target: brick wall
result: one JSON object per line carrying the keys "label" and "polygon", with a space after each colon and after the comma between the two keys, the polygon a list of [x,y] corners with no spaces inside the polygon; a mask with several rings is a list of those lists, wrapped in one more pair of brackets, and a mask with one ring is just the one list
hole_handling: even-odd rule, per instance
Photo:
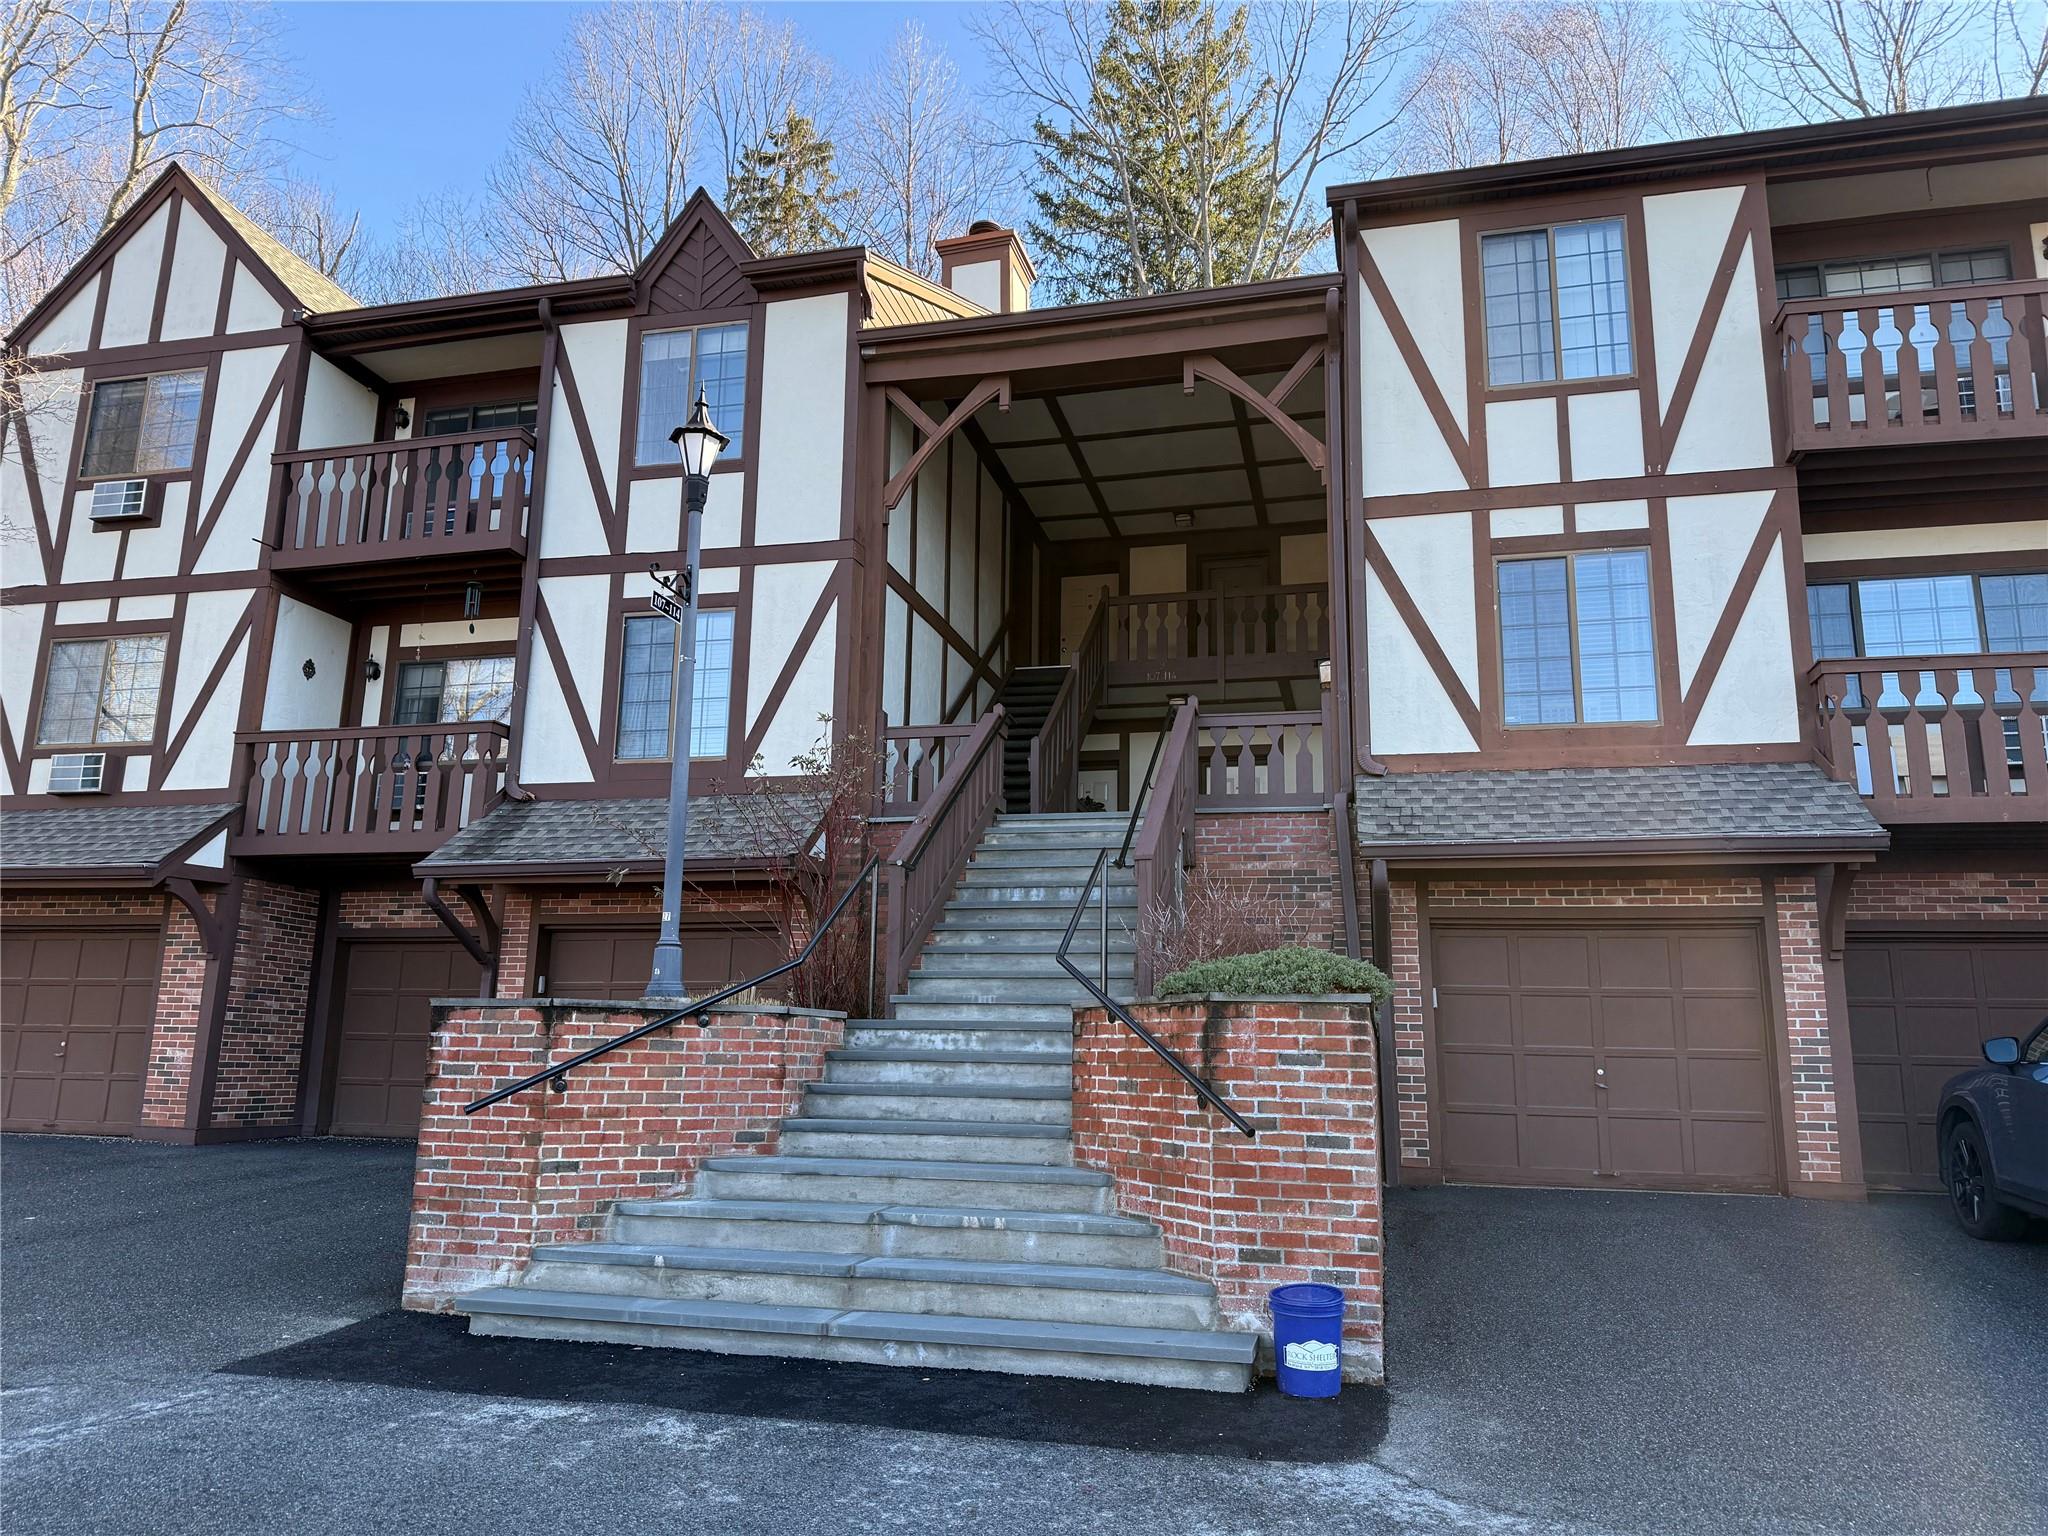
{"label": "brick wall", "polygon": [[1277,1283],[1312,1280],[1343,1286],[1348,1300],[1343,1358],[1347,1380],[1383,1380],[1383,1252],[1373,1030],[1370,1007],[1330,1002],[1269,1000],[1140,1006],[1135,1015],[1259,1128],[1253,1141],[1196,1099],[1180,1078],[1128,1030],[1097,1009],[1075,1011],[1074,1138],[1077,1162],[1112,1173],[1119,1209],[1154,1220],[1165,1233],[1168,1267],[1215,1283],[1226,1328],[1271,1334],[1265,1295]]}
{"label": "brick wall", "polygon": [[843,1038],[841,1016],[789,1009],[718,1010],[707,1029],[677,1028],[620,1049],[574,1073],[564,1094],[537,1087],[471,1117],[462,1108],[482,1093],[640,1025],[648,1011],[626,1003],[592,1011],[527,999],[439,1008],[420,1134],[403,1303],[416,1310],[441,1310],[460,1292],[514,1277],[537,1245],[598,1236],[613,1201],[678,1193],[706,1157],[737,1152],[772,1153],[781,1120],[797,1111],[803,1085],[821,1076],[824,1054]]}
{"label": "brick wall", "polygon": [[1849,890],[1848,920],[1852,923],[1913,923],[1976,920],[1992,923],[2003,921],[2048,921],[2048,872],[2038,877],[2008,873],[1887,869],[1881,865],[1859,872]]}
{"label": "brick wall", "polygon": [[215,1128],[278,1128],[295,1125],[315,956],[319,941],[320,897],[316,890],[250,877],[244,883],[225,1017],[217,1053],[210,1125]]}
{"label": "brick wall", "polygon": [[1328,949],[1343,947],[1343,922],[1337,885],[1332,825],[1328,813],[1309,811],[1268,811],[1196,815],[1194,843],[1197,870],[1201,876],[1276,902],[1282,916],[1272,944]]}
{"label": "brick wall", "polygon": [[[1717,911],[1761,911],[1765,885],[1757,875],[1707,873],[1669,876],[1578,873],[1531,879],[1465,879],[1393,883],[1390,891],[1393,947],[1396,1138],[1401,1166],[1428,1173],[1439,1167],[1439,1150],[1432,1144],[1427,1058],[1434,1041],[1422,989],[1420,920],[1425,902],[1429,914],[1486,912],[1509,924],[1536,913],[1582,911],[1593,925],[1609,913],[1653,910],[1675,922],[1712,919]],[[1776,968],[1784,1001],[1783,1036],[1777,1047],[1791,1065],[1793,1102],[1783,1110],[1791,1116],[1795,1183],[1837,1183],[1843,1178],[1832,1040],[1814,882],[1810,877],[1783,877],[1774,882],[1778,951],[1764,959]]]}

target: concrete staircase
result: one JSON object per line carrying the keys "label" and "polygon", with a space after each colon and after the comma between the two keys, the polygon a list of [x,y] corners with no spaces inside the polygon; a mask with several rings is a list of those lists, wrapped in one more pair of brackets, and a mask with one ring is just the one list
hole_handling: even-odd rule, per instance
{"label": "concrete staircase", "polygon": [[1029,752],[1070,669],[1065,665],[1016,668],[1008,675],[995,702],[1003,704],[1006,714],[1004,777],[1005,810],[1020,815],[1030,812]]}
{"label": "concrete staircase", "polygon": [[[1212,1287],[1164,1270],[1162,1236],[1151,1222],[1117,1214],[1109,1175],[1075,1165],[1071,1140],[1071,1007],[1086,994],[1054,960],[1063,930],[1099,850],[1122,840],[1121,815],[999,816],[953,894],[891,1019],[851,1021],[821,1080],[807,1087],[801,1114],[784,1122],[777,1154],[707,1159],[686,1199],[619,1201],[604,1241],[541,1248],[517,1282],[459,1298],[474,1333],[580,1339],[739,1353],[1088,1378],[1214,1390],[1248,1387],[1256,1337],[1221,1331]],[[1130,873],[1112,871],[1110,991],[1128,996],[1134,959],[1135,895]],[[1100,926],[1092,908],[1072,953],[1085,969],[1098,964]]]}

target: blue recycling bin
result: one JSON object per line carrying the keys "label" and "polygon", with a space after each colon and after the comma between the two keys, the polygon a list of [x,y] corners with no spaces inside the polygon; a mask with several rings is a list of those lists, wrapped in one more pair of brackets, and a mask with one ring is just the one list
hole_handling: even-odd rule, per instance
{"label": "blue recycling bin", "polygon": [[1269,1305],[1273,1323],[1277,1384],[1284,1395],[1318,1398],[1337,1396],[1341,1382],[1341,1342],[1345,1300],[1342,1289],[1325,1284],[1298,1283],[1279,1286],[1270,1291]]}

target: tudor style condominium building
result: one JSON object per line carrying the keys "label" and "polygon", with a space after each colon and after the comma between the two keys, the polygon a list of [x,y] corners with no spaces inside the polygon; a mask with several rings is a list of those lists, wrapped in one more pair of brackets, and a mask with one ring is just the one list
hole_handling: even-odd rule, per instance
{"label": "tudor style condominium building", "polygon": [[[857,249],[757,258],[701,193],[634,273],[417,302],[361,307],[181,169],[167,173],[8,338],[29,368],[5,434],[0,749],[4,749],[5,1126],[186,1140],[415,1130],[436,996],[638,998],[648,977],[671,753],[693,760],[685,966],[693,989],[757,974],[781,955],[765,872],[811,842],[753,799],[821,742],[878,742],[874,824],[892,857],[880,964],[899,997],[992,817],[1137,809],[1134,990],[1150,982],[1149,930],[1194,882],[1258,897],[1281,935],[1378,958],[1398,983],[1379,1040],[1393,1178],[1847,1194],[1932,1180],[1936,1089],[1979,1045],[2048,1011],[2048,107],[2014,102],[1335,187],[1331,274],[1068,308],[1031,309],[1032,266],[1015,234],[984,224],[942,244],[943,285]],[[732,442],[710,480],[691,718],[673,718],[678,632],[649,599],[680,557],[683,479],[669,435],[700,390]]]}

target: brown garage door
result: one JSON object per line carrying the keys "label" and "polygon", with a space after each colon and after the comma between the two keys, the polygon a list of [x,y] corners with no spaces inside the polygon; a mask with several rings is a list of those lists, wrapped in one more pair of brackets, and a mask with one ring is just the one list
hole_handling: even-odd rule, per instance
{"label": "brown garage door", "polygon": [[436,941],[384,942],[362,941],[343,944],[341,992],[329,1134],[377,1137],[411,1137],[417,1134],[430,1048],[431,1001],[437,997],[475,997],[481,981],[479,966],[457,943]]}
{"label": "brown garage door", "polygon": [[1761,1190],[1777,1188],[1776,1134],[1758,932],[1751,927],[1531,928],[1440,928],[1433,944],[1439,1091],[1445,1176],[1471,1182]]}
{"label": "brown garage door", "polygon": [[1852,937],[1845,948],[1845,971],[1859,1120],[1867,1183],[1880,1188],[1932,1189],[1939,1186],[1934,1120],[1943,1087],[1952,1075],[1981,1063],[1981,1042],[2000,1035],[2025,1036],[2048,1012],[2048,940]]}
{"label": "brown garage door", "polygon": [[161,936],[156,929],[99,929],[67,930],[15,927],[0,936],[0,1072],[4,1072],[4,1107],[0,1122],[7,1130],[115,1134],[132,1132],[139,1124],[156,993]]}
{"label": "brown garage door", "polygon": [[[610,928],[561,928],[544,931],[539,991],[555,997],[631,1000],[644,996],[658,930],[652,927]],[[699,996],[768,970],[785,958],[780,938],[767,928],[765,918],[760,928],[692,926],[682,932],[686,990]]]}

